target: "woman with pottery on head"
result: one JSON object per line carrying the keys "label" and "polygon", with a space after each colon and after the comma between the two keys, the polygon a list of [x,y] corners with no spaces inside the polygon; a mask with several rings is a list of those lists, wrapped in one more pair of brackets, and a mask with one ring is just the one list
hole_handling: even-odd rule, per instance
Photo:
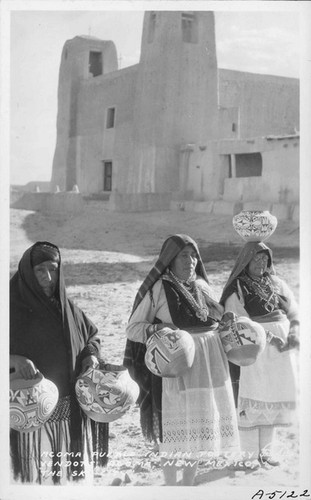
{"label": "woman with pottery on head", "polygon": [[[11,430],[10,443],[14,479],[24,482],[50,483],[52,478],[54,484],[62,484],[67,480],[85,479],[85,465],[89,459],[97,465],[105,465],[108,451],[108,425],[92,422],[82,415],[74,393],[76,375],[98,365],[100,350],[100,344],[97,334],[97,329],[85,315],[67,296],[60,252],[58,247],[48,242],[37,242],[26,251],[19,262],[18,270],[10,280],[10,369],[11,377],[23,380],[32,380],[41,375],[55,384],[58,390],[59,399],[55,409],[43,427],[28,433]],[[101,453],[93,455],[94,450]],[[84,453],[88,448],[89,456]]]}
{"label": "woman with pottery on head", "polygon": [[[137,294],[127,329],[127,342],[124,363],[129,369],[130,373],[140,386],[140,403],[142,432],[147,439],[160,441],[160,453],[166,485],[177,485],[177,459],[187,457],[179,463],[183,465],[183,485],[193,485],[199,457],[211,458],[224,453],[236,453],[239,448],[239,442],[234,402],[227,361],[217,330],[224,308],[218,304],[214,298],[196,242],[188,235],[178,234],[168,238],[164,243],[157,261],[142,284]],[[173,330],[182,329],[190,332],[195,346],[195,354],[192,366],[182,375],[174,377],[159,377],[151,373],[147,368],[144,361],[146,349],[145,344],[154,332],[158,332],[167,327]]]}
{"label": "woman with pottery on head", "polygon": [[235,375],[234,384],[238,383],[238,420],[242,451],[246,453],[248,459],[250,455],[255,459],[259,458],[259,464],[271,467],[279,465],[279,461],[273,457],[274,432],[276,427],[290,425],[295,404],[296,389],[295,356],[294,348],[299,346],[299,328],[298,307],[292,292],[284,281],[277,276],[274,269],[272,251],[263,241],[248,241],[240,252],[227,283],[224,288],[220,303],[224,305],[226,311],[234,312],[238,316],[250,317],[254,321],[261,324],[266,332],[266,347],[253,365],[240,367],[240,380],[238,381],[238,370],[232,370]]}

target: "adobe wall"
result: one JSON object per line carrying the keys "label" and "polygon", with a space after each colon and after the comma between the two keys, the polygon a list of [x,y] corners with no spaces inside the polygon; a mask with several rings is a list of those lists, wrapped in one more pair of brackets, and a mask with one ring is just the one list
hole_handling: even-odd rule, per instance
{"label": "adobe wall", "polygon": [[[237,132],[236,137],[250,137],[265,136],[271,134],[292,134],[299,130],[299,81],[298,79],[256,74],[220,69],[219,72],[219,102],[220,106],[230,108],[235,107],[239,108],[239,135]],[[220,137],[226,138],[227,136],[224,126],[220,131]]]}
{"label": "adobe wall", "polygon": [[[299,197],[299,137],[277,139],[257,138],[245,140],[232,140],[214,141],[207,145],[205,150],[195,145],[189,157],[189,163],[187,179],[187,191],[191,193],[192,198],[196,201],[221,199],[232,202],[258,200],[269,201],[269,203],[298,203]],[[258,177],[239,177],[231,178],[227,169],[228,155],[251,153],[260,152],[262,157],[262,175]]]}
{"label": "adobe wall", "polygon": [[111,193],[108,208],[113,211],[126,212],[134,212],[161,211],[170,209],[171,197],[171,193],[120,193],[116,191]]}
{"label": "adobe wall", "polygon": [[27,192],[18,198],[14,193],[11,194],[10,207],[20,209],[38,211],[45,213],[58,213],[63,214],[74,213],[78,213],[83,210],[84,205],[84,201],[82,197],[79,193],[70,192],[50,193],[34,193]]}
{"label": "adobe wall", "polygon": [[[133,115],[134,97],[137,74],[137,65],[92,80],[82,81],[78,98],[78,130],[75,142],[79,152],[79,157],[76,164],[77,172],[77,183],[81,193],[96,193],[104,190],[103,169],[103,161],[113,160],[113,189],[117,187],[122,191],[126,189],[127,169],[130,159],[132,144]],[[107,108],[115,107],[115,127],[106,129]]]}
{"label": "adobe wall", "polygon": [[262,157],[262,175],[259,177],[250,177],[228,178],[224,180],[225,184],[223,198],[230,200],[241,200],[245,201],[260,200],[278,203],[297,203],[299,199],[299,137],[291,138],[271,138],[235,141],[219,141],[218,147],[218,151],[221,155],[226,154],[232,154],[260,152]]}

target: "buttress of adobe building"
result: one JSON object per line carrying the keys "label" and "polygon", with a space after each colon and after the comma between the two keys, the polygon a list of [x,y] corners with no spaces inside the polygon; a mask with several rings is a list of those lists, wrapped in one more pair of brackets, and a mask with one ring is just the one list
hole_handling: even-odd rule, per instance
{"label": "buttress of adobe building", "polygon": [[118,70],[118,59],[115,43],[88,36],[78,36],[65,43],[61,59],[58,93],[57,139],[50,190],[70,191],[76,184],[84,196],[107,194],[113,209],[128,210],[164,209],[175,208],[190,202],[203,202],[206,209],[213,206],[215,212],[233,210],[237,203],[245,208],[250,203],[259,205],[284,204],[292,208],[298,206],[299,188],[299,79],[219,69],[217,65],[214,13],[209,11],[166,12],[151,11],[145,13],[143,27],[140,62],[133,66]]}

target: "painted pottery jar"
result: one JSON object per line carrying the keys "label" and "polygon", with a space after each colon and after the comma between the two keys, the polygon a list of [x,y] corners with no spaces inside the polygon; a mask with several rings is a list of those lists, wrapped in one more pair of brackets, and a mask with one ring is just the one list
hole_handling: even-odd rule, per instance
{"label": "painted pottery jar", "polygon": [[10,377],[9,404],[10,410],[10,427],[15,430],[23,432],[35,431],[45,424],[53,412],[57,404],[59,396],[58,390],[55,384],[51,381],[47,379],[40,373],[33,379],[24,379],[13,373]]}
{"label": "painted pottery jar", "polygon": [[237,317],[234,313],[228,312],[223,317],[220,326],[220,336],[223,347],[229,361],[240,366],[247,366],[253,364],[264,349],[266,344],[266,333],[263,327],[258,323],[251,320],[247,317]]}
{"label": "painted pottery jar", "polygon": [[145,364],[152,373],[161,377],[176,377],[181,375],[191,368],[194,360],[195,352],[195,345],[192,336],[186,331],[178,329],[176,331],[166,327],[151,335],[146,344]]}
{"label": "painted pottery jar", "polygon": [[106,423],[116,420],[123,416],[137,401],[139,394],[139,386],[130,376],[127,369],[122,365],[117,365],[100,363],[98,367],[89,369],[78,377],[75,386],[76,396],[80,406],[86,415],[94,421]]}
{"label": "painted pottery jar", "polygon": [[277,226],[277,218],[268,211],[252,210],[243,210],[238,214],[233,217],[233,226],[237,233],[246,241],[265,241],[272,235],[275,230]]}

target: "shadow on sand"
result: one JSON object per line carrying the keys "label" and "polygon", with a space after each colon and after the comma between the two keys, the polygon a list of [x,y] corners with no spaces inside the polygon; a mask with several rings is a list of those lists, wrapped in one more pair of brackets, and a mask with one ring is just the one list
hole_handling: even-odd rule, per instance
{"label": "shadow on sand", "polygon": [[[83,250],[93,250],[126,253],[144,257],[158,254],[166,235],[180,232],[192,234],[198,243],[202,257],[204,262],[230,260],[235,260],[243,244],[240,239],[229,240],[234,235],[229,217],[225,228],[223,220],[219,220],[219,230],[218,232],[217,219],[213,221],[213,231],[220,235],[219,240],[224,239],[224,234],[228,234],[228,241],[215,241],[208,243],[208,231],[206,231],[206,239],[195,236],[195,219],[184,223],[181,218],[176,226],[169,211],[148,217],[142,213],[126,214],[104,212],[99,215],[90,212],[89,216],[81,213],[81,225],[75,228],[74,223],[77,216],[73,219],[68,216],[45,215],[39,212],[32,212],[25,217],[21,227],[32,242],[45,240],[53,242],[61,248]],[[277,245],[269,241],[269,245],[273,251],[275,259],[299,259],[299,242],[295,246]],[[299,227],[295,226],[290,232],[287,228],[286,234],[296,233],[294,241],[298,240]],[[120,239],[120,230],[122,235]]]}
{"label": "shadow on sand", "polygon": [[[219,469],[211,469],[203,472],[199,472],[195,478],[194,485],[195,486],[204,485],[202,484],[211,483],[220,480],[226,477],[229,478],[234,478],[235,476],[235,471],[231,470],[228,468],[223,468]],[[182,479],[177,482],[178,487],[179,486],[183,486],[182,481]],[[252,472],[250,469],[249,471],[245,471],[245,474]]]}
{"label": "shadow on sand", "polygon": [[[234,478],[237,471],[231,469],[227,467],[219,469],[210,469],[210,470],[199,473],[197,475],[195,479],[195,486],[201,485],[202,484],[214,482],[226,477],[230,478]],[[242,471],[245,474],[249,474],[253,472],[254,471],[250,468]]]}
{"label": "shadow on sand", "polygon": [[[96,262],[72,264],[64,264],[63,268],[66,286],[100,285],[112,283],[125,282],[142,281],[145,277],[151,266],[150,261],[134,263],[130,262],[110,263]],[[16,269],[12,269],[10,273],[10,279],[16,271]]]}

